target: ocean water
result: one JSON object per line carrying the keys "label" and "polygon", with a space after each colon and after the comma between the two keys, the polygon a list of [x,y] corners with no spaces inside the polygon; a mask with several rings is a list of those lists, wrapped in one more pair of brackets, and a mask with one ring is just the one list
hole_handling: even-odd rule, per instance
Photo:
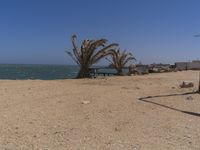
{"label": "ocean water", "polygon": [[8,64],[10,65],[2,64],[0,66],[0,79],[9,79],[13,80],[20,79],[36,79],[47,80],[64,79],[68,79],[76,77],[77,74],[79,69],[78,66],[62,65],[22,65],[16,64],[18,65],[12,64],[14,65]]}

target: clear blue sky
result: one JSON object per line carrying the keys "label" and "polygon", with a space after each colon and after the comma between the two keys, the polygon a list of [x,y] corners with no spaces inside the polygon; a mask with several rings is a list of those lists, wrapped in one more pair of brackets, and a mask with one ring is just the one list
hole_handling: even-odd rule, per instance
{"label": "clear blue sky", "polygon": [[200,0],[0,0],[0,63],[13,63],[66,64],[71,64],[72,60],[65,54],[65,50],[72,49],[70,38],[73,33],[77,34],[79,39],[90,38],[106,38],[111,42],[115,42],[119,43],[121,48],[129,50],[133,52],[137,59],[144,63],[151,63],[155,62],[172,63],[175,61],[186,61],[200,58],[200,38],[194,38],[193,35],[200,33]]}

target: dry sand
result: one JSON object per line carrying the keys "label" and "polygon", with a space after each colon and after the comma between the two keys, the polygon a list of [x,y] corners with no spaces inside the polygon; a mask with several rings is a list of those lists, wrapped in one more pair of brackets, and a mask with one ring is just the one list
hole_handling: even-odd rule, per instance
{"label": "dry sand", "polygon": [[[186,95],[181,95],[182,93],[191,92],[197,88],[198,78],[198,72],[193,71],[157,74],[153,74],[141,76],[121,77],[111,77],[103,79],[63,80],[48,81],[34,80],[17,81],[4,80],[0,80],[0,150],[97,150],[163,150],[167,149],[172,150],[200,150],[200,95],[196,94]],[[184,80],[194,81],[196,87],[188,89],[180,89],[179,84]],[[154,97],[147,99],[139,100],[140,97],[163,95],[163,97]],[[181,94],[174,96],[164,96],[164,95]],[[82,101],[89,101],[90,103],[83,104]],[[191,96],[193,100],[187,100],[187,98]]]}

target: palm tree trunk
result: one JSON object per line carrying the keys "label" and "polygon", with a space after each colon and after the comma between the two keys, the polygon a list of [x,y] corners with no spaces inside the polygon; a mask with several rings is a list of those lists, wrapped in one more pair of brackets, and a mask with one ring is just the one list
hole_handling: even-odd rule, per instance
{"label": "palm tree trunk", "polygon": [[81,66],[80,70],[76,78],[89,78],[90,76],[90,71],[88,66]]}
{"label": "palm tree trunk", "polygon": [[117,71],[117,75],[123,76],[124,75],[122,69],[123,68],[118,68]]}

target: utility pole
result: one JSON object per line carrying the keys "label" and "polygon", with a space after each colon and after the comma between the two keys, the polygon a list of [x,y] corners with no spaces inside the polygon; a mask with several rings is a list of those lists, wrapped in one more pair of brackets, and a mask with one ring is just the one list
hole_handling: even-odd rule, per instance
{"label": "utility pole", "polygon": [[200,95],[200,72],[199,74],[199,84],[198,91],[197,91]]}
{"label": "utility pole", "polygon": [[[199,93],[200,95],[200,71],[199,73],[199,84],[197,93]],[[194,37],[200,37],[200,34],[196,34],[198,35],[194,35]]]}

